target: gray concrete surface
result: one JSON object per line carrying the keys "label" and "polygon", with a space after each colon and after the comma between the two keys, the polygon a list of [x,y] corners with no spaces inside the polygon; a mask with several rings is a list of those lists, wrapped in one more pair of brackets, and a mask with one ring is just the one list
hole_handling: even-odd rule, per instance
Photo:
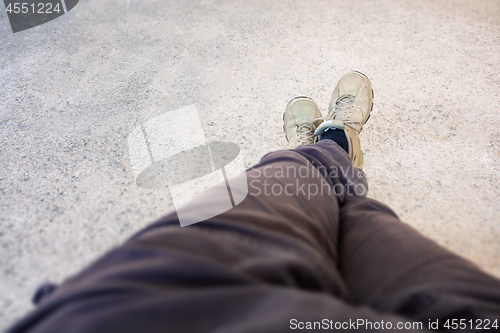
{"label": "gray concrete surface", "polygon": [[287,101],[298,94],[313,97],[324,111],[337,80],[349,70],[361,70],[371,78],[376,95],[372,116],[361,137],[371,196],[391,206],[402,219],[433,239],[473,261],[487,271],[500,277],[499,174],[500,116],[500,2],[493,0],[471,0],[291,1],[228,1],[82,0],[71,12],[49,23],[13,35],[4,8],[0,9],[0,330],[30,309],[30,298],[37,285],[45,281],[61,281],[140,228],[173,209],[170,191],[137,188],[128,157],[127,136],[138,125],[164,112],[193,104],[199,109],[206,137],[240,144],[247,167],[256,162],[266,152],[286,147],[280,120]]}

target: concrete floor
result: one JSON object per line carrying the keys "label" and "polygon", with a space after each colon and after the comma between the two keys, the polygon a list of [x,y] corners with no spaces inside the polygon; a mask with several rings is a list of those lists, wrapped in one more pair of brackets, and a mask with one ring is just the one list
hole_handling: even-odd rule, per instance
{"label": "concrete floor", "polygon": [[324,110],[337,80],[349,70],[359,70],[370,76],[375,92],[375,107],[361,139],[365,154],[365,168],[370,184],[370,196],[390,205],[403,220],[438,242],[473,261],[487,271],[500,276],[499,172],[500,142],[500,2],[493,0],[437,0],[273,1],[228,1],[82,0],[71,12],[49,23],[13,35],[2,5],[0,16],[0,330],[30,309],[30,298],[37,286],[44,281],[59,281],[83,267],[100,254],[173,208],[169,191],[137,188],[130,164],[127,137],[135,127],[165,112],[194,104],[200,113],[205,134],[210,139],[234,142],[241,147],[247,167],[267,152],[286,147],[281,118],[287,101],[297,95],[310,95]]}

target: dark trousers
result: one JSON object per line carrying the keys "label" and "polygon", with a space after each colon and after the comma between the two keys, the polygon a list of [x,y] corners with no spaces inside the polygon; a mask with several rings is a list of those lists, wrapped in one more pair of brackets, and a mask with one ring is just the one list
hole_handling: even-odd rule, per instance
{"label": "dark trousers", "polygon": [[[136,234],[122,245],[112,250],[75,276],[37,298],[37,308],[12,328],[10,332],[117,332],[278,332],[302,329],[339,328],[366,331],[402,330],[407,331],[443,327],[449,319],[458,319],[463,331],[494,324],[495,319],[500,319],[500,281],[476,268],[474,264],[446,250],[401,221],[389,207],[366,197],[367,185],[364,173],[353,167],[346,153],[334,141],[324,140],[317,144],[304,146],[297,149],[270,153],[246,173],[249,195],[235,208],[208,220],[182,228],[174,212]],[[218,194],[214,192],[192,206],[199,210],[217,204]]]}

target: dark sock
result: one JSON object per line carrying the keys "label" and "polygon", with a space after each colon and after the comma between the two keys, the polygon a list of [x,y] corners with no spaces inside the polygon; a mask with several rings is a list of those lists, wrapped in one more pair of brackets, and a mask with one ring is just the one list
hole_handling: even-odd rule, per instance
{"label": "dark sock", "polygon": [[329,139],[334,141],[338,144],[348,153],[348,143],[347,138],[343,129],[327,128],[329,129],[326,129],[322,136],[321,140]]}

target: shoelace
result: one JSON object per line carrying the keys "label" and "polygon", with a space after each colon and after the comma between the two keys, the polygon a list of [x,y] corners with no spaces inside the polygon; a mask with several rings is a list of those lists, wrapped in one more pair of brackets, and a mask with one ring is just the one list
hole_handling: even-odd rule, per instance
{"label": "shoelace", "polygon": [[316,138],[315,137],[313,127],[313,123],[302,123],[298,125],[297,134],[299,138],[299,142],[302,144],[314,143]]}
{"label": "shoelace", "polygon": [[298,125],[297,133],[299,137],[299,142],[303,144],[307,144],[316,142],[317,138],[317,137],[314,133],[319,124],[321,124],[323,121],[331,119],[328,117],[321,117],[313,120],[312,122],[308,123],[302,123]]}
{"label": "shoelace", "polygon": [[355,96],[351,95],[345,95],[340,97],[337,101],[333,110],[328,114],[332,120],[334,118],[342,121],[346,125],[359,132],[363,129],[361,124],[349,118],[350,113],[351,113],[354,106]]}

